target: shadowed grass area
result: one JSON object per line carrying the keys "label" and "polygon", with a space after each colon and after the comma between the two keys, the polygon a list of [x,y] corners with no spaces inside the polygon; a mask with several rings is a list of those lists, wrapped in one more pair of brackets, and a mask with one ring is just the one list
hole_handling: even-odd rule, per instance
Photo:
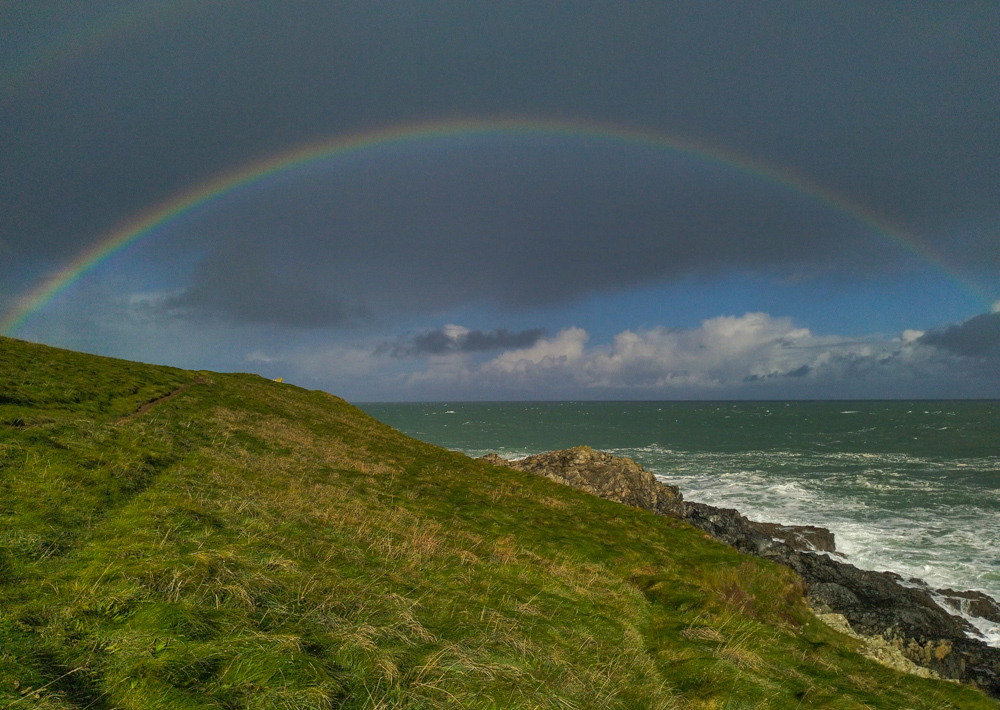
{"label": "shadowed grass area", "polygon": [[[198,373],[99,358],[0,338],[0,706],[44,708],[656,708],[997,708],[997,704],[967,687],[901,675],[856,655],[855,642],[825,627],[804,607],[801,584],[788,569],[742,556],[683,523],[599,499],[524,473],[496,467],[407,438],[335,397],[245,375]],[[185,385],[191,386],[136,417],[127,414]]]}

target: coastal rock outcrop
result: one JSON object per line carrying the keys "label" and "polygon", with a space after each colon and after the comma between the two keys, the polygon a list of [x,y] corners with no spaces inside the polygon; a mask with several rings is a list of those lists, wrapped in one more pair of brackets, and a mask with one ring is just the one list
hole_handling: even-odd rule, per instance
{"label": "coastal rock outcrop", "polygon": [[495,453],[486,454],[482,459],[494,464],[536,474],[603,498],[665,515],[684,518],[731,545],[750,546],[761,552],[772,547],[774,542],[781,542],[792,549],[835,552],[834,534],[828,530],[814,526],[794,526],[750,521],[735,510],[686,502],[677,487],[661,483],[654,475],[632,459],[594,450],[586,445],[564,450],[549,452],[514,460],[504,459]]}
{"label": "coastal rock outcrop", "polygon": [[660,483],[655,476],[633,460],[598,451],[584,446],[507,461],[493,452],[482,458],[490,463],[540,475],[597,496],[662,515],[680,518],[741,552],[769,559],[794,569],[805,581],[809,603],[822,615],[841,615],[853,632],[898,650],[902,657],[941,676],[973,684],[1000,699],[1000,650],[970,636],[976,632],[964,618],[948,611],[935,598],[941,599],[951,610],[1000,622],[1000,604],[987,595],[972,591],[933,590],[920,580],[905,580],[895,573],[864,570],[837,559],[833,532],[816,526],[791,526],[750,521],[736,510],[685,501],[677,487]]}
{"label": "coastal rock outcrop", "polygon": [[609,500],[667,515],[676,515],[684,504],[678,487],[663,484],[657,480],[653,474],[631,459],[593,450],[589,447],[583,446],[564,450],[545,453],[513,461],[504,460],[496,454],[487,454],[483,459],[493,463],[540,475],[555,481]]}

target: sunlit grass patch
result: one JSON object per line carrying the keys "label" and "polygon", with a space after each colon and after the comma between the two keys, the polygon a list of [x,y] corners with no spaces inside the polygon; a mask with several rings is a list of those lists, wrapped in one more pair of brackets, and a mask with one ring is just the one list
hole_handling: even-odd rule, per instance
{"label": "sunlit grass patch", "polygon": [[857,655],[851,642],[814,620],[804,605],[800,583],[787,569],[743,557],[682,523],[604,501],[532,475],[495,467],[406,438],[334,397],[247,375],[214,375],[139,416],[122,418],[148,401],[193,381],[199,374],[79,355],[0,339],[3,396],[0,418],[0,706],[70,708],[897,708],[997,707],[972,690],[896,674]]}

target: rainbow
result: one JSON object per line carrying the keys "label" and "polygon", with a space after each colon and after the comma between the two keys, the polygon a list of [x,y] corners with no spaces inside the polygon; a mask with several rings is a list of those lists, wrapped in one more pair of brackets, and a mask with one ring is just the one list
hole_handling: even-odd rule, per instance
{"label": "rainbow", "polygon": [[789,171],[772,167],[718,148],[708,147],[686,139],[617,126],[575,121],[510,120],[470,120],[424,123],[348,135],[298,147],[218,176],[178,194],[166,202],[140,214],[77,255],[75,259],[24,295],[0,322],[0,333],[9,335],[89,270],[176,219],[207,206],[229,194],[290,170],[312,163],[380,148],[458,137],[485,137],[550,136],[609,141],[686,155],[721,165],[795,191],[870,227],[946,273],[961,284],[963,280],[944,264],[939,257],[911,236],[904,233],[875,214]]}

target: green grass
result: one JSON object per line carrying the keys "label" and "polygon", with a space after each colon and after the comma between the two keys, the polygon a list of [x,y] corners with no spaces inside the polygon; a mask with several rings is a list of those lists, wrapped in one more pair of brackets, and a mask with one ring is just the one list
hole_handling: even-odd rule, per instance
{"label": "green grass", "polygon": [[[604,501],[531,475],[495,467],[405,437],[335,397],[246,375],[198,373],[100,358],[0,338],[0,706],[22,708],[527,708],[998,708],[997,704],[970,688],[898,674],[855,654],[856,643],[817,622],[805,607],[800,580],[782,567],[739,555],[686,524]],[[184,385],[192,386],[137,417],[130,412]]]}

